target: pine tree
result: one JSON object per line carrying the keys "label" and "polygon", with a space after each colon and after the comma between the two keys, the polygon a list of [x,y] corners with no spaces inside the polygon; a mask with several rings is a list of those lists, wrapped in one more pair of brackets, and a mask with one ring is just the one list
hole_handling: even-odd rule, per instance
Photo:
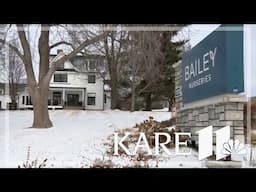
{"label": "pine tree", "polygon": [[173,63],[174,64],[180,60],[182,55],[183,49],[182,49],[184,45],[186,42],[185,40],[181,41],[173,42],[172,39],[175,35],[177,35],[178,31],[172,31],[168,32],[162,32],[161,45],[163,55],[161,68],[162,70],[163,79],[159,83],[159,89],[160,89],[159,93],[167,98],[168,98],[169,105],[169,109],[170,111],[175,101],[175,71],[173,67]]}
{"label": "pine tree", "polygon": [[[151,110],[151,106],[152,100],[164,98],[168,99],[169,107],[170,111],[175,101],[175,72],[173,66],[173,64],[180,60],[183,52],[184,45],[187,41],[186,40],[178,41],[173,42],[173,37],[175,37],[178,33],[185,25],[173,25],[174,27],[178,27],[179,30],[159,32],[159,40],[162,57],[158,61],[157,67],[159,68],[158,73],[158,80],[149,86],[141,94],[145,99],[145,110]],[[136,88],[139,89],[147,84],[147,80],[145,80]]]}

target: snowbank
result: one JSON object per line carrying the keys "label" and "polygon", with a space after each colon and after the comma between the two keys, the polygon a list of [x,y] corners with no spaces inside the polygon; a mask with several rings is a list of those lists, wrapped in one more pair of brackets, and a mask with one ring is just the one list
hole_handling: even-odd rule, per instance
{"label": "snowbank", "polygon": [[0,167],[12,167],[16,168],[26,161],[27,152],[29,145],[31,148],[30,160],[38,159],[39,161],[48,158],[47,167],[81,167],[84,162],[90,160],[102,157],[102,151],[104,151],[102,144],[104,140],[116,130],[125,128],[129,128],[151,116],[160,121],[170,119],[170,112],[147,112],[143,111],[137,112],[131,112],[115,110],[101,111],[89,111],[57,110],[55,111],[50,111],[50,116],[55,126],[49,129],[37,129],[29,128],[32,123],[32,111],[0,111],[0,119],[5,121],[0,126]]}

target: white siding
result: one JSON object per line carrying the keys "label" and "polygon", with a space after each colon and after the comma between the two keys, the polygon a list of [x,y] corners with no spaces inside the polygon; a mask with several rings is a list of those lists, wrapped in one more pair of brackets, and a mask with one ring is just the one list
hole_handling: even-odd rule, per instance
{"label": "white siding", "polygon": [[7,109],[7,103],[10,103],[11,101],[10,96],[4,95],[0,95],[0,99],[1,103],[0,109]]}
{"label": "white siding", "polygon": [[[103,82],[102,77],[101,79],[99,75],[96,75],[96,82],[94,83],[88,83],[88,73],[84,73],[69,71],[58,71],[54,73],[66,73],[67,75],[67,82],[54,82],[54,78],[53,76],[50,83],[50,87],[56,87],[75,88],[82,88],[86,89],[85,100],[85,109],[96,110],[103,110],[104,99],[103,86]],[[96,95],[96,101],[94,106],[92,105],[87,105],[87,93],[95,93]]]}
{"label": "white siding", "polygon": [[[103,110],[104,98],[103,85],[103,81],[97,78],[96,79],[96,83],[87,83],[86,86],[86,95],[85,99],[86,99],[85,103],[86,105],[86,109]],[[95,106],[91,105],[87,105],[87,93],[95,93],[96,95],[96,99]]]}
{"label": "white siding", "polygon": [[[54,74],[50,82],[50,89],[59,88],[57,89],[62,90],[64,87],[67,92],[68,89],[73,90],[75,90],[75,88],[79,88],[83,90],[85,90],[85,95],[80,95],[79,98],[83,98],[85,99],[84,104],[85,102],[85,110],[104,110],[104,87],[103,79],[96,73],[81,72],[73,71],[56,71],[55,74],[67,74],[67,82],[54,82]],[[87,95],[88,93],[92,93],[96,94],[95,103],[95,105],[88,105],[87,100]],[[27,106],[22,104],[22,96],[27,95],[28,95],[28,91],[25,91],[20,94],[18,103],[18,107],[21,108],[26,108]],[[96,82],[94,83],[88,83],[88,74],[95,74],[96,76]],[[64,69],[74,70],[74,67],[69,61],[64,64]],[[110,102],[109,98],[105,107],[108,108],[106,109],[110,108]],[[2,105],[3,107],[3,103],[2,101]]]}
{"label": "white siding", "polygon": [[112,93],[108,92],[103,93],[107,95],[106,102],[105,104],[104,102],[104,110],[108,110],[111,109],[111,94]]}
{"label": "white siding", "polygon": [[[30,96],[28,92],[28,88],[25,88],[25,90],[19,94],[18,101],[17,100],[18,104],[18,108],[20,109],[24,109],[28,108],[28,105],[25,105],[26,101],[26,96]],[[24,95],[24,104],[22,103],[23,97]]]}

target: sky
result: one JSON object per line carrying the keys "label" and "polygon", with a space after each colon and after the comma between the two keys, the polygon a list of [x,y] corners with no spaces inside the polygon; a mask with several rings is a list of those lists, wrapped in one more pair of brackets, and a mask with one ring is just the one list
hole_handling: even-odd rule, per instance
{"label": "sky", "polygon": [[[254,71],[256,70],[256,65],[253,65],[253,63],[256,63],[256,54],[252,54],[256,52],[256,46],[252,43],[256,41],[256,36],[252,35],[251,36],[247,33],[250,31],[255,34],[256,32],[256,25],[247,24],[249,25],[244,25],[244,54],[246,54],[244,57],[244,63],[245,67],[244,69],[245,89],[246,95],[250,97],[251,96],[256,96],[256,77],[253,72]],[[190,26],[185,29],[186,33],[188,31],[187,35],[190,40],[189,42],[191,46],[192,47],[197,46],[196,45],[212,32],[221,24],[195,24]],[[251,64],[246,64],[249,63]]]}
{"label": "sky", "polygon": [[183,30],[187,33],[187,37],[190,39],[189,41],[191,45],[191,47],[193,47],[197,44],[207,36],[219,26],[221,24],[195,24],[191,25]]}
{"label": "sky", "polygon": [[[189,42],[192,47],[194,46],[204,38],[216,28],[220,25],[200,24],[194,24],[187,27],[182,31],[177,39],[190,39]],[[40,32],[40,28],[38,28],[38,25],[30,25],[29,28],[29,33],[27,33],[27,35],[31,45],[32,50],[33,48],[32,55],[33,59],[34,67],[37,68],[39,60],[39,57],[37,49],[38,45],[38,37]],[[58,31],[62,28],[53,30],[51,31],[57,34],[51,36],[50,37],[51,41],[63,40],[64,32],[62,31]],[[56,53],[58,48],[60,47],[57,47],[50,52],[52,53]],[[7,37],[8,40],[8,38],[12,39],[14,35],[12,32],[11,35]],[[36,78],[37,76],[38,70],[35,70],[36,74]],[[12,27],[16,29],[15,25]],[[61,36],[59,35],[62,34]]]}
{"label": "sky", "polygon": [[[190,39],[189,42],[192,47],[194,46],[204,38],[215,29],[219,25],[201,24],[194,24],[187,27],[181,32],[177,38],[178,39]],[[33,61],[35,69],[36,77],[38,77],[38,72],[37,68],[39,60],[39,57],[37,49],[38,45],[38,37],[40,32],[40,28],[38,28],[38,25],[30,25],[29,28],[29,33],[27,33],[27,35],[31,45],[32,50],[33,49],[32,53]],[[56,34],[50,36],[51,41],[63,40],[64,32],[62,31],[58,31],[62,28],[58,29],[60,28],[51,31],[55,33]],[[60,47],[56,47],[50,52],[56,54],[58,48]],[[6,37],[12,39],[15,35],[14,34],[15,32],[13,33],[9,33],[12,34]],[[11,27],[15,28],[16,32],[16,28],[14,25]],[[65,48],[61,48],[64,49],[65,51]],[[59,35],[62,34],[61,36]]]}
{"label": "sky", "polygon": [[[198,44],[201,41],[218,27],[219,27],[220,24],[193,24],[183,29],[183,31],[178,35],[177,39],[185,39],[189,40],[189,43],[192,48]],[[35,49],[34,50],[38,49],[37,48],[37,42],[38,38],[37,37],[39,34],[38,27],[31,25],[30,29],[31,31],[29,35],[30,42],[34,45]],[[33,51],[34,54],[32,55],[34,59],[34,60],[38,60],[38,53],[37,51]],[[59,37],[56,39],[63,39],[63,37]],[[256,95],[256,90],[256,89],[252,92],[255,92],[254,95]],[[56,52],[57,48],[54,50],[52,51]],[[255,59],[256,61],[256,57],[255,55]],[[35,62],[33,63],[37,63],[39,62]],[[37,70],[35,70],[36,72],[37,74]],[[255,79],[255,83],[256,85],[256,81]],[[255,30],[256,32],[256,27]]]}

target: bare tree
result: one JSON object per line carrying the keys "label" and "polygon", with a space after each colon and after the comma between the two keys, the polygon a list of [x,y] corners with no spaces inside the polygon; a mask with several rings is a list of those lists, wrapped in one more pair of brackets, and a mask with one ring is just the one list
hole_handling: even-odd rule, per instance
{"label": "bare tree", "polygon": [[[20,52],[19,48],[11,44],[6,44],[11,48],[12,48],[21,59],[25,67],[27,78],[28,85],[30,94],[32,98],[33,108],[34,117],[32,127],[37,128],[47,128],[52,127],[52,123],[49,117],[48,106],[48,100],[49,84],[52,77],[58,66],[77,55],[77,54],[87,46],[96,42],[100,40],[106,36],[109,32],[104,32],[90,39],[85,40],[78,46],[74,48],[70,53],[58,55],[59,58],[55,59],[50,64],[49,60],[50,50],[55,47],[65,42],[58,42],[54,44],[50,45],[49,39],[50,25],[48,24],[41,24],[41,32],[38,41],[39,65],[39,71],[38,80],[36,79],[35,72],[33,68],[33,63],[30,43],[26,35],[26,31],[25,29],[26,25],[22,24],[16,24],[19,39],[22,49]],[[0,39],[0,43],[6,43],[4,39]]]}
{"label": "bare tree", "polygon": [[[121,93],[122,83],[129,84],[131,98],[130,109],[134,111],[137,96],[143,96],[145,100],[147,110],[151,110],[152,96],[161,91],[165,90],[169,93],[172,93],[174,88],[171,81],[166,82],[170,77],[172,73],[169,66],[174,60],[168,58],[168,62],[164,60],[166,53],[164,52],[171,52],[170,55],[176,58],[176,51],[171,49],[162,49],[162,43],[163,39],[168,43],[177,32],[175,32],[167,38],[162,37],[164,33],[161,31],[129,31],[129,25],[126,29],[124,25],[103,25],[103,27],[111,26],[112,30],[104,39],[93,44],[93,50],[104,56],[107,64],[105,68],[110,77],[111,97],[111,108],[114,109],[121,107],[119,105]],[[73,44],[79,44],[81,41],[81,37],[88,38],[93,34],[87,32],[79,33],[70,32],[70,36],[73,37]],[[85,57],[89,53],[88,50],[81,52]],[[167,94],[160,94],[161,96],[166,97]],[[99,73],[102,74],[104,79],[106,73]],[[161,86],[158,86],[160,81]],[[175,49],[176,45],[174,45]]]}
{"label": "bare tree", "polygon": [[104,46],[106,58],[108,65],[110,77],[111,97],[111,109],[115,109],[118,108],[118,97],[119,99],[118,90],[118,86],[120,74],[122,59],[122,57],[121,57],[124,53],[124,48],[126,41],[127,36],[127,32],[123,31],[112,31],[107,38],[105,38],[104,42]]}
{"label": "bare tree", "polygon": [[16,109],[18,93],[23,84],[27,83],[23,80],[25,80],[25,70],[21,60],[20,59],[14,52],[10,52],[9,68],[8,75],[9,84],[10,90],[10,94],[12,106]]}
{"label": "bare tree", "polygon": [[[158,65],[158,60],[161,56],[160,46],[159,39],[159,32],[147,31],[148,32],[142,31],[133,31],[129,33],[129,42],[128,59],[127,63],[129,72],[128,77],[131,89],[131,111],[135,111],[135,105],[136,99],[140,94],[146,90],[159,79],[161,75],[159,72],[160,67]],[[128,69],[124,67],[124,71]]]}
{"label": "bare tree", "polygon": [[[185,40],[173,42],[173,37],[182,29],[183,25],[174,25],[179,27],[173,31],[133,31],[129,32],[130,37],[129,41],[130,47],[129,53],[128,63],[132,68],[130,75],[132,75],[134,80],[130,82],[131,92],[131,109],[133,112],[136,99],[137,96],[144,97],[145,110],[151,110],[151,103],[153,99],[159,98],[164,99],[169,101],[171,107],[174,101],[174,70],[172,66],[174,63],[181,59],[182,47],[186,41]],[[134,81],[136,76],[137,76],[137,81]]]}
{"label": "bare tree", "polygon": [[[10,110],[11,109],[16,109],[17,105],[17,100],[19,89],[20,91],[22,87],[25,82],[25,70],[21,60],[20,59],[17,55],[12,49],[8,50],[2,48],[2,60],[1,67],[0,78],[3,82],[8,83],[9,87],[9,93],[11,100]],[[16,44],[17,45],[18,44],[14,42],[14,44]],[[8,59],[5,58],[7,57]]]}
{"label": "bare tree", "polygon": [[[111,96],[111,109],[115,109],[118,108],[118,103],[119,97],[118,92],[118,88],[120,73],[122,62],[122,56],[123,56],[125,52],[125,48],[124,48],[127,41],[127,31],[125,31],[121,29],[121,25],[99,25],[99,27],[111,27],[112,29],[106,37],[100,41],[96,42],[93,46],[91,50],[95,52],[97,52],[105,57],[106,61],[106,66],[105,70],[104,75],[109,74],[110,78]],[[81,38],[81,37],[86,38],[93,34],[91,33],[85,32],[78,34],[71,31],[69,33],[72,38],[73,42],[73,44],[75,43],[79,43]],[[90,53],[89,50],[86,52],[80,52],[85,56]]]}

